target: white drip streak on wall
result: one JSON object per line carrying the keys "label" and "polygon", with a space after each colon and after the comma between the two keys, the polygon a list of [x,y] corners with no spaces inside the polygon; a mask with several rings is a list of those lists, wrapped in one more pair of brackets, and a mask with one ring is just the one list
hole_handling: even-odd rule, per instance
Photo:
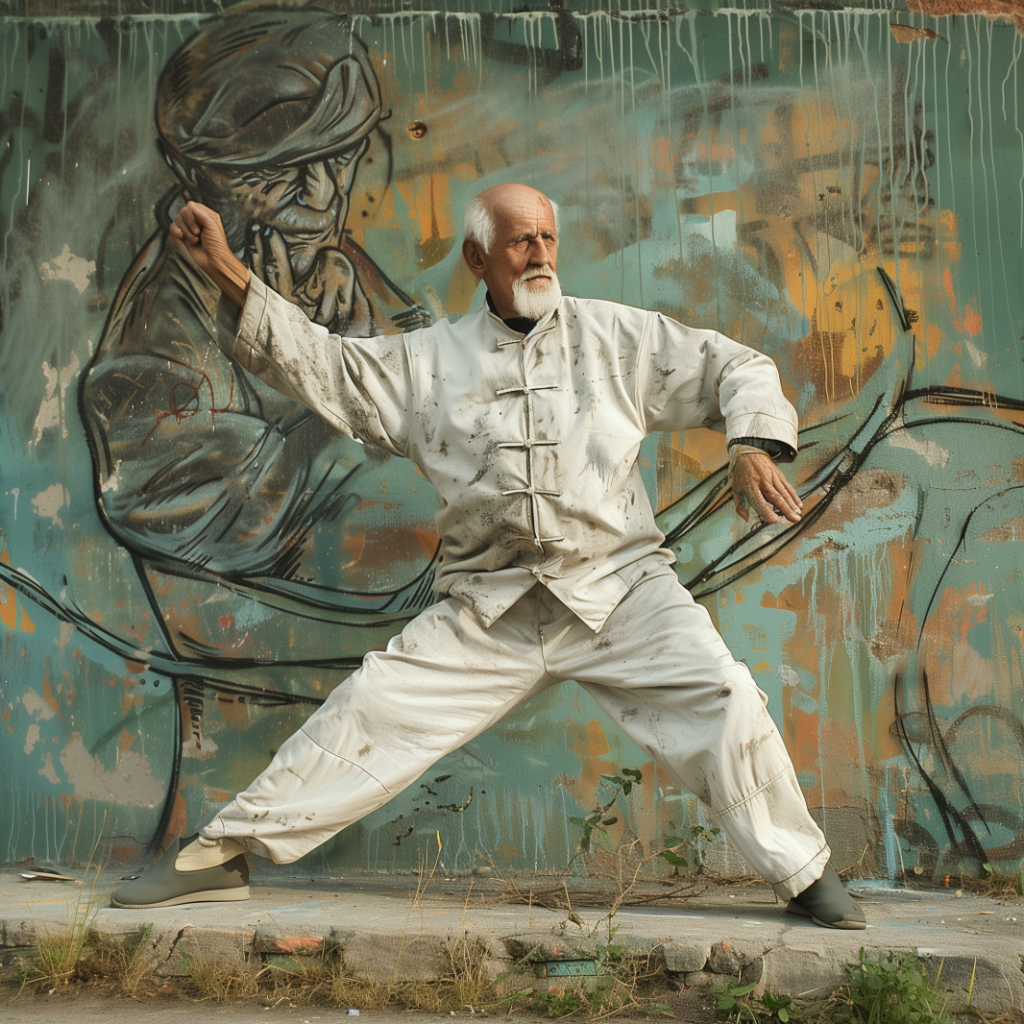
{"label": "white drip streak on wall", "polygon": [[997,238],[1002,277],[1002,294],[1007,306],[1008,318],[1007,325],[1014,325],[1014,313],[1011,303],[1011,292],[1007,277],[1006,262],[1001,226],[1003,222],[1000,200],[1000,188],[997,173],[997,165],[994,148],[995,124],[995,109],[992,98],[992,66],[994,58],[993,34],[994,26],[992,20],[986,18],[985,23],[988,47],[988,59],[986,63],[986,93],[990,119],[989,142],[989,152],[992,168],[992,183],[996,214]]}

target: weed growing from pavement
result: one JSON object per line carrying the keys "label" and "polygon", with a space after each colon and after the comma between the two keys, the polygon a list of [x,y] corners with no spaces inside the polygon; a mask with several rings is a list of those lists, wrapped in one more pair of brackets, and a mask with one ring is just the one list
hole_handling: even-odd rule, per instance
{"label": "weed growing from pavement", "polygon": [[951,997],[941,988],[941,967],[934,983],[930,982],[918,958],[912,954],[892,952],[876,959],[869,958],[862,947],[857,965],[846,968],[847,980],[839,990],[836,1020],[856,1024],[953,1024],[953,1018],[946,1013]]}
{"label": "weed growing from pavement", "polygon": [[800,1004],[790,996],[765,992],[759,997],[754,995],[758,983],[739,984],[731,981],[724,981],[715,986],[716,1008],[719,1015],[725,1017],[730,1021],[763,1024],[778,1022],[782,1024],[809,1024],[820,1019],[822,1003]]}
{"label": "weed growing from pavement", "polygon": [[[930,981],[919,959],[913,954],[894,952],[872,958],[861,948],[857,965],[847,965],[845,981],[826,1000],[811,1004],[767,992],[757,997],[755,984],[721,983],[715,990],[718,1014],[731,1022],[800,1024],[955,1024],[956,1018],[947,1011],[952,1000],[941,984],[941,967],[934,982]],[[973,1019],[985,1020],[980,1014],[970,1013]]]}
{"label": "weed growing from pavement", "polygon": [[51,993],[69,985],[79,977],[88,958],[85,952],[90,935],[90,924],[99,908],[95,901],[95,889],[101,869],[97,866],[87,898],[83,887],[74,905],[68,904],[68,927],[54,933],[46,930],[37,935],[36,953],[18,970],[18,979],[22,987],[31,986]]}

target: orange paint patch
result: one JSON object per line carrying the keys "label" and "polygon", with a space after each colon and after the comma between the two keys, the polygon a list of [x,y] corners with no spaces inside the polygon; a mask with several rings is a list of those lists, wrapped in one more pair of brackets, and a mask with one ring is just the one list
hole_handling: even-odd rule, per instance
{"label": "orange paint patch", "polygon": [[[818,776],[819,754],[819,732],[821,720],[817,713],[806,713],[791,703],[792,689],[787,686],[783,692],[783,715],[785,739],[797,773]],[[822,803],[820,788],[804,787],[805,798],[812,806]]]}
{"label": "orange paint patch", "polygon": [[579,758],[581,763],[581,772],[574,785],[565,787],[571,791],[582,807],[590,807],[593,803],[603,774],[613,774],[617,767],[612,761],[602,760],[611,750],[609,743],[599,721],[595,718],[586,723],[582,734],[579,730],[581,723],[572,721],[573,737],[568,749]]}
{"label": "orange paint patch", "polygon": [[187,808],[183,794],[179,791],[175,795],[169,822],[161,847],[165,852],[177,837],[186,835],[187,823]]}
{"label": "orange paint patch", "polygon": [[136,736],[125,729],[122,729],[120,739],[120,743],[123,749],[127,751],[135,741]]}
{"label": "orange paint patch", "polygon": [[63,724],[63,718],[61,708],[59,702],[53,693],[48,674],[44,674],[43,691],[42,697],[44,701],[58,716]]}
{"label": "orange paint patch", "polygon": [[963,329],[965,332],[976,336],[982,333],[982,320],[980,315],[970,304],[966,305],[963,320]]}
{"label": "orange paint patch", "polygon": [[235,696],[219,693],[216,696],[218,710],[225,723],[233,728],[244,728],[249,724],[248,707],[241,699]]}
{"label": "orange paint patch", "polygon": [[120,865],[130,864],[138,857],[141,851],[141,847],[137,844],[125,843],[113,845],[110,850],[110,858],[112,863]]}
{"label": "orange paint patch", "polygon": [[895,23],[891,23],[890,28],[893,35],[897,42],[901,44],[908,44],[918,39],[923,39],[936,40],[941,38],[938,34],[929,29],[911,26]]}
{"label": "orange paint patch", "polygon": [[[12,631],[16,629],[17,592],[9,585],[4,585],[0,590],[0,621]],[[0,549],[0,561],[7,566],[11,563],[5,546]]]}

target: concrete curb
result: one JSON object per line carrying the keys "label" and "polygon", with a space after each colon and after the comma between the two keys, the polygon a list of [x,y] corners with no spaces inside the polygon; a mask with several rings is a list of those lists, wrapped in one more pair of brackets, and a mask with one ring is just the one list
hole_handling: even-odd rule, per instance
{"label": "concrete curb", "polygon": [[[445,950],[455,941],[475,944],[491,979],[503,979],[524,959],[552,961],[593,958],[608,937],[601,910],[578,910],[582,928],[563,912],[489,902],[449,879],[444,892],[427,896],[396,890],[395,879],[326,880],[253,886],[253,899],[244,903],[194,904],[154,911],[127,911],[95,906],[85,915],[72,892],[49,883],[23,883],[9,870],[0,872],[0,959],[31,952],[41,936],[66,931],[78,911],[97,941],[130,949],[143,942],[153,972],[168,979],[188,975],[190,961],[237,970],[251,962],[303,964],[338,955],[354,976],[376,982],[430,981],[442,977],[450,962]],[[871,927],[857,932],[826,930],[786,913],[766,889],[711,890],[680,905],[621,908],[615,916],[614,943],[657,958],[676,983],[703,987],[724,976],[757,982],[760,990],[809,998],[824,995],[844,979],[843,964],[854,964],[862,947],[873,957],[900,950],[920,955],[933,978],[942,964],[942,982],[962,999],[974,976],[973,1008],[988,1015],[1024,1010],[1024,901],[1007,902],[951,893],[868,893],[864,900]],[[512,991],[549,982],[520,973],[509,976],[503,987]],[[97,885],[95,899],[106,901],[106,890]]]}

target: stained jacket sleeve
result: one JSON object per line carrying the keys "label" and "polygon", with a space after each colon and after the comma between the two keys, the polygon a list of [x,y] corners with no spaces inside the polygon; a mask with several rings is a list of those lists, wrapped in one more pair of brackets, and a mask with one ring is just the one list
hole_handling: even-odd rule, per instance
{"label": "stained jacket sleeve", "polygon": [[648,432],[682,430],[698,425],[725,432],[728,440],[755,437],[779,441],[795,450],[797,446],[797,412],[785,397],[774,360],[717,332],[690,328],[659,313],[651,313],[638,351],[637,398]]}
{"label": "stained jacket sleeve", "polygon": [[310,321],[303,312],[252,275],[247,296],[234,336],[221,329],[217,338],[221,348],[252,373],[278,391],[305,404],[343,434],[406,457],[414,396],[410,363],[404,335],[369,339],[343,338]]}

